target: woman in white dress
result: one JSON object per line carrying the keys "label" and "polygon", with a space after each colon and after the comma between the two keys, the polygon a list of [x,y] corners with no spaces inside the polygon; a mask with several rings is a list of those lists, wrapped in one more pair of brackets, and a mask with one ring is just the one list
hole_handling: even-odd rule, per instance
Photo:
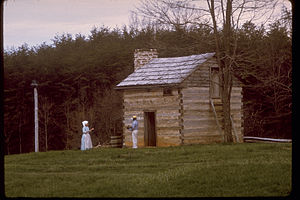
{"label": "woman in white dress", "polygon": [[95,129],[93,128],[89,129],[88,125],[88,121],[83,121],[82,124],[83,125],[82,132],[83,132],[81,140],[81,150],[85,150],[93,148],[92,147],[92,143],[91,138],[89,132],[93,131]]}

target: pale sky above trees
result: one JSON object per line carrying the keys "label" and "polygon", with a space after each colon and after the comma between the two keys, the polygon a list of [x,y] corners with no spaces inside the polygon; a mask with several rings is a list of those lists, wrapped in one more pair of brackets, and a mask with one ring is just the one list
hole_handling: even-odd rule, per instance
{"label": "pale sky above trees", "polygon": [[6,49],[13,46],[18,47],[25,43],[31,46],[42,44],[44,42],[51,44],[51,39],[53,39],[56,34],[60,35],[64,33],[70,33],[74,35],[79,33],[86,36],[89,35],[91,29],[94,27],[106,26],[114,28],[116,26],[120,28],[124,25],[129,23],[130,10],[134,9],[134,6],[137,2],[137,0],[7,0],[4,4],[4,48]]}
{"label": "pale sky above trees", "polygon": [[[75,36],[75,34],[89,35],[91,30],[95,27],[107,26],[113,28],[117,27],[121,29],[123,25],[129,25],[130,21],[130,12],[139,6],[139,0],[8,0],[4,2],[4,49],[8,49],[12,47],[18,47],[25,43],[31,46],[41,45],[44,41],[47,44],[51,44],[54,37],[65,33],[69,33]],[[278,0],[284,2],[289,0]]]}

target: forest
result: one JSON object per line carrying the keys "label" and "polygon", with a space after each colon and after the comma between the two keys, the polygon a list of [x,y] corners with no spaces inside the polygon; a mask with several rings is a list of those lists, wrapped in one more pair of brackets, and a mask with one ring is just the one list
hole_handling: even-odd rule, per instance
{"label": "forest", "polygon": [[[184,28],[156,27],[148,23],[142,27],[128,26],[112,28],[103,26],[93,28],[88,36],[77,34],[73,36],[69,34],[56,35],[52,40],[51,46],[45,43],[38,46],[30,47],[26,44],[16,48],[4,51],[4,120],[5,154],[14,154],[30,152],[34,151],[34,104],[32,80],[36,80],[38,84],[39,110],[39,151],[71,149],[79,149],[82,125],[82,120],[88,120],[91,127],[95,127],[95,132],[91,134],[93,145],[102,144],[109,142],[110,136],[122,134],[122,93],[114,89],[117,84],[133,72],[133,54],[135,49],[157,49],[160,57],[170,57],[206,53],[215,51],[213,30],[207,26],[195,25]],[[282,17],[266,27],[262,25],[258,26],[250,22],[246,22],[235,32],[237,45],[236,65],[232,72],[243,84],[244,117],[244,136],[251,136],[282,138],[292,138],[291,122],[292,116],[292,36],[286,21],[292,19]],[[220,35],[224,34],[220,31]]]}

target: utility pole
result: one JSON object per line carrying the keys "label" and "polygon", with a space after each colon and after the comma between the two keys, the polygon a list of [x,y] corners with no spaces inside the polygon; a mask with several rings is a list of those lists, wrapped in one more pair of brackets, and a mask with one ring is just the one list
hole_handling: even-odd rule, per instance
{"label": "utility pole", "polygon": [[34,119],[35,123],[35,152],[39,152],[39,148],[38,133],[38,97],[37,88],[38,84],[37,84],[36,80],[33,80],[31,84],[31,85],[34,89],[34,105],[35,121]]}
{"label": "utility pole", "polygon": [[[4,1],[1,1],[0,4],[0,42],[1,46],[0,51],[0,60],[2,60],[0,64],[0,74],[1,79],[0,88],[0,97],[1,95],[0,102],[0,110],[4,110],[4,99],[3,101],[4,93],[4,66],[3,62],[4,58],[3,41],[3,35],[4,29],[3,24],[4,8],[3,10],[4,5]],[[0,116],[0,125],[1,129],[0,142],[0,151],[3,156],[0,156],[0,162],[3,163],[4,163],[5,142],[4,125],[4,114]],[[5,199],[5,191],[4,184],[0,184],[0,199]],[[3,181],[5,176],[4,171],[4,165],[1,165],[0,168],[0,176]],[[2,153],[3,151],[3,155]]]}

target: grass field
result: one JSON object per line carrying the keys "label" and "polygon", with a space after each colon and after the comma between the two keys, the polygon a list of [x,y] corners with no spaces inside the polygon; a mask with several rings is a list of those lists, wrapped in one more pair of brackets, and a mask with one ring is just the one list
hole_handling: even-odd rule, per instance
{"label": "grass field", "polygon": [[288,196],[292,189],[291,183],[292,175],[292,144],[242,143],[244,144],[223,144],[197,145],[173,147],[131,149],[127,148],[118,149],[110,148],[102,148],[85,151],[76,150],[62,151],[55,151],[5,156],[5,185],[6,197],[205,197],[252,196]]}

